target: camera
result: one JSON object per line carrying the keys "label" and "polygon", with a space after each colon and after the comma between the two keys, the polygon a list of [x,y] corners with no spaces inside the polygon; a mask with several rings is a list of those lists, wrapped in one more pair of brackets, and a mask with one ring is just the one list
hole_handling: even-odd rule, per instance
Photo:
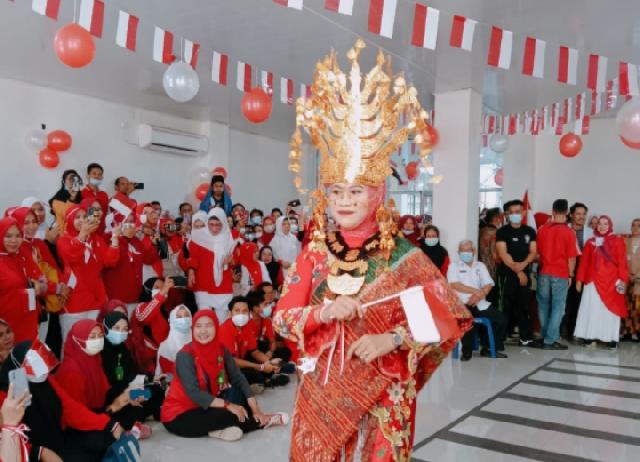
{"label": "camera", "polygon": [[132,184],[134,184],[134,190],[144,190],[144,183],[136,183],[138,182]]}
{"label": "camera", "polygon": [[82,189],[83,185],[83,181],[82,180],[78,175],[74,175],[72,178],[72,191],[77,192],[78,192]]}
{"label": "camera", "polygon": [[288,203],[288,206],[292,208],[298,207],[301,205],[301,201],[298,199],[294,199]]}
{"label": "camera", "polygon": [[170,232],[176,232],[180,231],[181,227],[181,224],[177,223],[168,223],[164,225],[164,227],[165,231]]}
{"label": "camera", "polygon": [[101,210],[94,207],[90,207],[87,212],[87,217],[92,218],[97,218],[95,213]]}

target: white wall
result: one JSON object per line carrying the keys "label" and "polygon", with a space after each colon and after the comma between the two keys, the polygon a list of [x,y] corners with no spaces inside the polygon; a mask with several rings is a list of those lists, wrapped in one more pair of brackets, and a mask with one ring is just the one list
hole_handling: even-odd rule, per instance
{"label": "white wall", "polygon": [[[522,199],[525,192],[528,190],[531,201],[535,194],[536,185],[534,176],[535,166],[535,138],[528,135],[517,135],[509,137],[509,146],[503,157],[503,194],[502,199],[503,203],[516,198]],[[533,206],[537,209],[538,203],[533,201]]]}

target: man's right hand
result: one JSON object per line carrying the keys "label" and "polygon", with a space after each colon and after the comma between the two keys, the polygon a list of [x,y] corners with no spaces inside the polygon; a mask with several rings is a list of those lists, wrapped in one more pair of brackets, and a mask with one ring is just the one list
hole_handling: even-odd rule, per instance
{"label": "man's right hand", "polygon": [[517,274],[519,281],[520,285],[524,287],[525,286],[528,284],[528,279],[527,274],[521,271]]}

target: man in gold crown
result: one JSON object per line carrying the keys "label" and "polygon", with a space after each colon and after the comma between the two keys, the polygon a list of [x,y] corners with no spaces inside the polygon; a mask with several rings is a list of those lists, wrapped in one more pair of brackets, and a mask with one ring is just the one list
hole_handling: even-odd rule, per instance
{"label": "man in gold crown", "polygon": [[[311,97],[297,102],[297,129],[292,138],[289,170],[299,172],[303,128],[321,154],[320,179],[325,190],[317,195],[318,205],[314,214],[313,239],[290,269],[284,290],[274,316],[274,325],[279,334],[299,347],[302,379],[298,392],[293,420],[290,460],[297,462],[409,461],[413,442],[417,394],[443,359],[471,326],[472,318],[437,269],[420,250],[398,235],[393,210],[384,206],[386,176],[391,174],[390,155],[412,136],[425,159],[431,147],[425,111],[420,106],[415,88],[407,86],[402,76],[393,80],[383,69],[385,58],[380,52],[375,67],[365,76],[361,76],[358,59],[364,44],[360,39],[347,55],[352,65],[348,77],[338,67],[334,53],[317,64]],[[415,334],[425,327],[415,319],[432,319],[437,329],[436,341],[419,342]],[[338,231],[325,233],[324,212],[325,203],[338,226]],[[417,288],[423,304],[414,303],[402,295]]]}

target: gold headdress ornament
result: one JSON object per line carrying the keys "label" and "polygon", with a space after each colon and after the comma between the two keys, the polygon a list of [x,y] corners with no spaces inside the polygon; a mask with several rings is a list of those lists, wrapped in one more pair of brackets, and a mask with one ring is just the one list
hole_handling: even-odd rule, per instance
{"label": "gold headdress ornament", "polygon": [[[317,64],[309,99],[299,98],[296,103],[296,130],[291,139],[289,158],[289,170],[295,174],[294,182],[299,189],[302,179],[298,176],[302,154],[301,148],[303,140],[301,128],[308,134],[314,147],[320,151],[320,180],[322,184],[346,182],[374,186],[383,185],[387,176],[391,174],[390,156],[411,137],[419,148],[419,155],[424,161],[430,153],[432,145],[428,129],[428,115],[418,101],[416,88],[407,84],[403,76],[392,77],[390,61],[380,50],[378,54],[375,67],[363,76],[358,61],[361,50],[367,45],[359,38],[346,55],[352,65],[348,76],[339,68],[334,51]],[[387,71],[382,69],[387,63]]]}

